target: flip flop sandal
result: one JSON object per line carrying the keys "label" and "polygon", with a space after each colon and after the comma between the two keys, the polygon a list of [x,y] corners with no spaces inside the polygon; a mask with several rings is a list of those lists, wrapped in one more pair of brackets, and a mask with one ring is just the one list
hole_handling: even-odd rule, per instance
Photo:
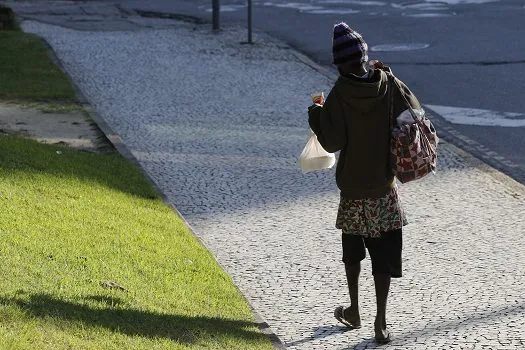
{"label": "flip flop sandal", "polygon": [[361,328],[361,324],[360,321],[356,322],[353,322],[344,318],[344,307],[342,306],[338,306],[334,311],[334,317],[340,322],[346,326],[351,329],[357,329]]}
{"label": "flip flop sandal", "polygon": [[381,337],[375,336],[375,340],[377,344],[386,344],[392,341],[392,334],[391,332],[387,330],[387,335],[386,337],[382,335]]}

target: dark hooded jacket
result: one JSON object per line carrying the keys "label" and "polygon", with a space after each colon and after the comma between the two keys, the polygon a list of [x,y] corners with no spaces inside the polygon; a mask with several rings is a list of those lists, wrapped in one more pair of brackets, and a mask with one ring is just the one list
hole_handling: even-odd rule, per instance
{"label": "dark hooded jacket", "polygon": [[[391,132],[389,106],[389,87],[387,74],[383,71],[377,69],[371,71],[368,78],[359,78],[355,76],[340,76],[335,85],[329,93],[323,106],[316,106],[309,109],[309,123],[311,128],[315,133],[321,145],[329,152],[335,152],[340,151],[336,171],[336,181],[343,197],[351,199],[378,198],[386,195],[394,185],[394,177],[390,169],[389,158],[390,136]],[[391,90],[394,94],[393,115],[397,116],[408,107],[401,94],[405,96],[413,108],[421,108],[418,101],[405,84],[397,80],[402,89],[395,87]]]}

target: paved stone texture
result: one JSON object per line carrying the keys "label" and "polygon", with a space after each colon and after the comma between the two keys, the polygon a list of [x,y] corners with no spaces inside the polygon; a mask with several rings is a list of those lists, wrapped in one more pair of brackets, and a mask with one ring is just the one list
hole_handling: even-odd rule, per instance
{"label": "paved stone texture", "polygon": [[[357,349],[374,348],[373,334],[374,292],[369,260],[364,261],[361,283],[362,330],[346,331],[332,317],[334,306],[348,303],[344,268],[340,260],[340,234],[334,227],[338,197],[333,170],[303,175],[295,162],[307,136],[306,109],[313,91],[331,87],[328,79],[297,60],[290,48],[259,33],[253,46],[240,44],[246,37],[244,29],[228,28],[219,34],[211,34],[208,27],[167,20],[147,19],[149,27],[163,26],[171,29],[147,29],[141,24],[128,31],[97,32],[79,31],[31,21],[24,22],[24,29],[42,36],[50,43],[67,70],[105,121],[120,135],[144,168],[167,195],[218,259],[257,311],[290,349]],[[472,165],[450,145],[441,144],[438,174],[401,187],[401,195],[411,222],[404,232],[404,277],[392,282],[388,320],[396,339],[383,349],[523,349],[525,345],[525,235],[525,195],[520,188],[514,188]]]}

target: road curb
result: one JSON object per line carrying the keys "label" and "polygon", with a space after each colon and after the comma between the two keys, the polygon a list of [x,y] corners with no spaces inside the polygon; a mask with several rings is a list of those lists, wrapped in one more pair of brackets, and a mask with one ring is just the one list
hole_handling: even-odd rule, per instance
{"label": "road curb", "polygon": [[203,247],[209,252],[218,266],[229,276],[232,283],[236,289],[244,298],[251,310],[257,324],[261,332],[266,335],[275,349],[281,350],[285,349],[284,343],[271,328],[267,322],[256,310],[227,272],[226,268],[218,261],[216,257],[205,244],[203,240],[197,235],[194,229],[178,209],[170,202],[168,198],[155,181],[142,167],[140,163],[123,141],[119,134],[115,132],[95,110],[89,103],[88,99],[74,81],[63,65],[62,61],[58,58],[51,45],[43,38],[38,36],[44,43],[53,62],[62,70],[69,80],[82,107],[111,145],[116,149],[118,153],[131,162],[138,168],[161,198],[164,203],[175,212],[175,213],[184,223],[198,242]]}
{"label": "road curb", "polygon": [[486,147],[455,129],[437,113],[433,112],[431,108],[426,109],[435,114],[433,122],[439,132],[441,139],[445,140],[454,145],[468,155],[469,159],[473,157],[477,160],[472,162],[488,173],[495,174],[495,170],[505,176],[500,178],[500,180],[506,179],[510,187],[515,187],[516,183],[524,187],[525,179],[525,175],[519,171],[520,167],[515,164],[511,161],[493,152],[488,153]]}
{"label": "road curb", "polygon": [[335,69],[331,69],[327,67],[320,65],[304,54],[291,47],[292,53],[304,64],[305,64],[309,66],[316,71],[324,75],[335,82],[338,79],[339,75],[336,71]]}
{"label": "road curb", "polygon": [[442,146],[449,149],[460,157],[468,164],[477,169],[487,174],[493,178],[497,181],[508,187],[514,197],[521,197],[525,198],[525,186],[520,183],[497,169],[489,165],[478,158],[459,147],[449,142],[443,142]]}

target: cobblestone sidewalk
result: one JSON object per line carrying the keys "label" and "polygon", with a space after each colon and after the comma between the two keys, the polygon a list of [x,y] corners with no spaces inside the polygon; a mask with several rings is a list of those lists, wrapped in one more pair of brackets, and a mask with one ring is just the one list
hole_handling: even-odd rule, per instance
{"label": "cobblestone sidewalk", "polygon": [[[303,175],[295,163],[306,139],[307,131],[306,111],[312,90],[329,89],[330,80],[298,60],[289,47],[261,34],[255,37],[256,45],[241,45],[246,31],[230,27],[219,35],[210,33],[207,27],[166,20],[149,19],[148,26],[169,29],[147,29],[143,26],[119,31],[79,31],[31,21],[24,22],[23,29],[44,36],[90,102],[111,128],[121,136],[127,146],[226,269],[257,311],[290,349],[355,349],[374,348],[373,334],[374,294],[369,262],[365,259],[361,282],[363,329],[346,332],[332,317],[334,307],[348,302],[343,265],[340,261],[340,234],[334,227],[338,197],[333,170]],[[393,281],[387,317],[396,339],[383,349],[523,349],[525,345],[525,267],[525,191],[467,161],[464,154],[444,142],[440,149],[439,173],[421,181],[401,186],[401,195],[411,222],[404,234],[404,278]]]}

